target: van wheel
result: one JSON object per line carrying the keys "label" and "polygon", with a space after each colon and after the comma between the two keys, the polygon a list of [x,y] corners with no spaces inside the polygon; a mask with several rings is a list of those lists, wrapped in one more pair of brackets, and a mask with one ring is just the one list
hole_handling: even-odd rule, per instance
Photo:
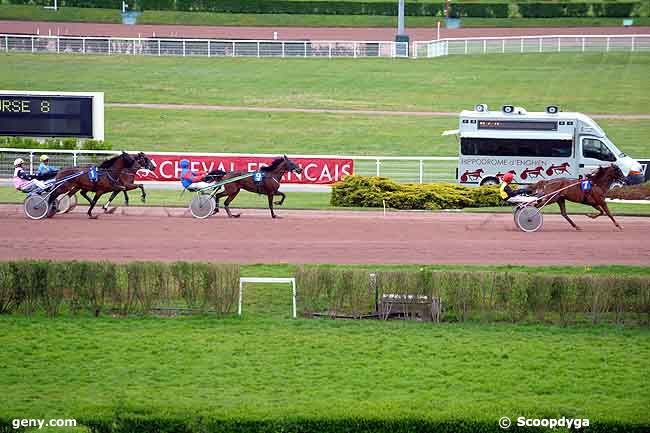
{"label": "van wheel", "polygon": [[495,185],[499,185],[499,182],[497,178],[493,177],[487,177],[481,181],[480,186],[486,186]]}

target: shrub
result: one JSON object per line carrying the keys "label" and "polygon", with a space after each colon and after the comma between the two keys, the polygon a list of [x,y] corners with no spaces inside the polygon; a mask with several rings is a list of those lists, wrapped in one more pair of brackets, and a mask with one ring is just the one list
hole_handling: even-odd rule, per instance
{"label": "shrub", "polygon": [[104,141],[88,140],[78,140],[74,138],[67,138],[61,139],[55,138],[43,140],[38,140],[30,138],[18,137],[0,137],[0,147],[9,148],[32,149],[74,150],[78,149],[83,150],[111,150],[113,146],[109,143]]}
{"label": "shrub", "polygon": [[335,184],[332,189],[331,204],[335,206],[364,207],[382,207],[385,200],[387,206],[397,209],[446,209],[472,207],[499,206],[501,202],[498,192],[498,188],[491,186],[473,188],[452,184],[441,183],[429,184],[398,184],[388,178],[375,177],[349,176],[343,181]]}

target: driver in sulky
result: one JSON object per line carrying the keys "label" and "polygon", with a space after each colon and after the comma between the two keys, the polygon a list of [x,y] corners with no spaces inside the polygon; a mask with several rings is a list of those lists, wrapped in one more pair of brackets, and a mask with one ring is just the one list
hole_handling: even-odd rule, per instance
{"label": "driver in sulky", "polygon": [[500,185],[500,197],[507,202],[516,204],[532,202],[538,199],[535,197],[530,197],[526,195],[530,191],[526,188],[517,188],[517,185],[513,183],[514,175],[512,172],[508,172],[502,177],[502,181]]}
{"label": "driver in sulky", "polygon": [[185,189],[198,190],[211,186],[213,181],[214,182],[221,178],[226,173],[221,170],[209,171],[192,171],[190,168],[190,161],[186,159],[182,159],[179,164],[181,171],[180,179],[182,184]]}

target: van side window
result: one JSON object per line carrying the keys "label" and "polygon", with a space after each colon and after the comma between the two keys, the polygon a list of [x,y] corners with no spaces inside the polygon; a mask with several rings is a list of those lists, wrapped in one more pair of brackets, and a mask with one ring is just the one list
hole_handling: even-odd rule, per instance
{"label": "van side window", "polygon": [[588,138],[583,138],[582,145],[582,149],[583,157],[588,158],[596,159],[598,160],[612,162],[616,161],[615,157],[605,144],[600,141],[600,140]]}
{"label": "van side window", "polygon": [[567,158],[572,155],[573,144],[572,140],[521,139],[479,138],[461,137],[461,155],[501,156],[544,157]]}

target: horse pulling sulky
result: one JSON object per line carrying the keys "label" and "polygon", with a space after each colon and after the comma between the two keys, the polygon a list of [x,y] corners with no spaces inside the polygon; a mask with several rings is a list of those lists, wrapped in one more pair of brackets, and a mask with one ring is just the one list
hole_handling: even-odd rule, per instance
{"label": "horse pulling sulky", "polygon": [[540,211],[549,204],[557,203],[563,217],[577,230],[581,230],[567,215],[565,202],[569,201],[588,205],[597,210],[598,214],[588,214],[590,218],[594,219],[604,214],[608,216],[619,230],[623,229],[614,218],[609,209],[605,200],[607,192],[613,184],[621,184],[625,182],[625,177],[619,167],[614,165],[606,167],[600,167],[594,172],[578,180],[563,178],[551,180],[543,180],[534,184],[530,188],[531,193],[536,196],[533,200],[517,205],[514,210],[514,218],[516,226],[524,232],[536,232],[543,226],[543,215]]}

